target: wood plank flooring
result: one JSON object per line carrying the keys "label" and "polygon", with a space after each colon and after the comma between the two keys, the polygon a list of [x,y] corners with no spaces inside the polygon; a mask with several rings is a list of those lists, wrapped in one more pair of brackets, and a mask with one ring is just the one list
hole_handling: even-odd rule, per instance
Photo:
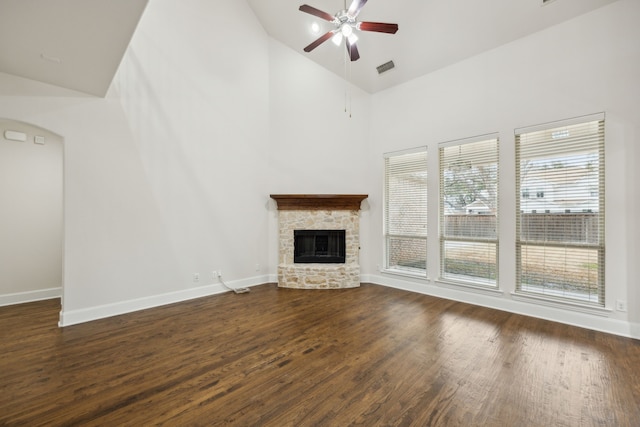
{"label": "wood plank flooring", "polygon": [[239,295],[229,293],[58,329],[59,301],[54,300],[0,308],[0,425],[54,426],[59,425],[115,425],[362,426],[640,426],[640,342],[588,330],[388,288],[366,284],[357,289],[324,291],[281,289],[270,283]]}

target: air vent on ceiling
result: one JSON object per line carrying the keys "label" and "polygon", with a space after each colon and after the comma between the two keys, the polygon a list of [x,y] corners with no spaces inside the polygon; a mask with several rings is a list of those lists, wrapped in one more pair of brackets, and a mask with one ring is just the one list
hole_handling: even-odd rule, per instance
{"label": "air vent on ceiling", "polygon": [[395,65],[393,61],[392,60],[376,67],[378,74],[381,74],[395,68]]}

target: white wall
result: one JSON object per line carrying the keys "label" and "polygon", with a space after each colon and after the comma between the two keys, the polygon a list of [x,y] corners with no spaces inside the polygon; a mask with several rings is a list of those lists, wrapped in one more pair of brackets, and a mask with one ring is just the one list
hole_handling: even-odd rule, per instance
{"label": "white wall", "polygon": [[[48,131],[16,121],[0,119],[0,302],[0,306],[60,296],[62,291],[62,269],[63,151],[62,138]],[[27,138],[24,142],[4,139],[4,135],[7,130],[20,132]],[[44,138],[44,145],[33,143],[36,135]]]}
{"label": "white wall", "polygon": [[[270,165],[270,186],[273,191],[283,194],[292,193],[319,193],[332,194],[361,192],[367,180],[366,174],[369,169],[365,154],[368,150],[370,115],[370,95],[349,84],[334,74],[320,67],[304,56],[270,38],[269,50],[270,68],[270,101],[269,105],[270,129],[269,161]],[[343,52],[336,47],[337,56]]]}
{"label": "white wall", "polygon": [[[268,137],[268,38],[245,2],[192,0],[184,1],[155,0],[149,3],[107,98],[99,99],[6,75],[0,75],[0,117],[14,118],[52,130],[65,137],[65,279],[61,323],[65,325],[188,298],[223,291],[210,277],[212,270],[222,270],[226,281],[246,285],[265,282],[268,248],[266,164]],[[200,273],[200,282],[193,282],[192,273]],[[222,41],[233,37],[233,44]]]}
{"label": "white wall", "polygon": [[[495,296],[455,290],[436,285],[438,258],[437,197],[431,197],[429,204],[429,226],[428,265],[430,281],[415,281],[369,271],[373,281],[428,293],[628,335],[637,327],[640,314],[640,296],[637,289],[640,276],[637,264],[639,259],[637,213],[639,198],[637,173],[640,117],[640,27],[636,24],[640,18],[640,1],[622,0],[596,11],[378,94],[373,97],[372,128],[373,151],[381,158],[382,153],[422,145],[428,145],[430,171],[438,170],[437,143],[445,141],[494,132],[500,132],[500,239],[500,287],[505,294]],[[627,300],[629,308],[627,313],[613,311],[608,318],[514,301],[510,296],[515,286],[515,197],[514,128],[580,116],[598,112],[606,112],[606,289],[607,307],[612,307],[617,299]],[[380,208],[371,212],[372,257],[382,261],[382,218]],[[383,169],[379,168],[370,191],[381,197]],[[429,194],[437,195],[437,171],[429,176]]]}
{"label": "white wall", "polygon": [[[149,4],[114,82],[113,96],[120,98],[147,179],[170,250],[174,255],[175,271],[190,280],[191,272],[199,272],[208,279],[212,270],[222,270],[226,281],[262,276],[267,273],[267,218],[265,214],[268,200],[265,177],[268,140],[268,39],[245,2],[224,1],[214,2],[192,0],[187,2],[157,1]],[[233,19],[217,19],[226,15]]]}

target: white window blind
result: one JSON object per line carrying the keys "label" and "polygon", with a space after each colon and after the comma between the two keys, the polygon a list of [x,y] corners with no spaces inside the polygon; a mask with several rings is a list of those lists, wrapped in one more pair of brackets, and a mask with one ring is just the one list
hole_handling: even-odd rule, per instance
{"label": "white window blind", "polygon": [[483,137],[440,144],[439,148],[440,160],[440,258],[441,262],[440,275],[442,280],[453,281],[493,287],[497,287],[498,219],[498,138],[492,135]]}
{"label": "white window blind", "polygon": [[546,129],[516,130],[517,220],[517,292],[534,294],[550,298],[604,306],[605,301],[604,274],[604,115],[598,115],[576,123],[572,121],[562,125],[552,124]]}
{"label": "white window blind", "polygon": [[418,274],[426,276],[427,230],[427,156],[426,147],[415,151],[385,154],[385,196],[384,221],[386,269]]}

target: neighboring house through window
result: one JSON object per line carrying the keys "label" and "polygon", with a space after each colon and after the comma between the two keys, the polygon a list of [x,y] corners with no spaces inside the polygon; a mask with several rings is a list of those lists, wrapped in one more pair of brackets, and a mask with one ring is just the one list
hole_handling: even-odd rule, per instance
{"label": "neighboring house through window", "polygon": [[558,123],[516,130],[516,147],[517,205],[517,240],[516,244],[517,270],[516,292],[560,300],[604,306],[605,289],[604,280],[604,114]]}

